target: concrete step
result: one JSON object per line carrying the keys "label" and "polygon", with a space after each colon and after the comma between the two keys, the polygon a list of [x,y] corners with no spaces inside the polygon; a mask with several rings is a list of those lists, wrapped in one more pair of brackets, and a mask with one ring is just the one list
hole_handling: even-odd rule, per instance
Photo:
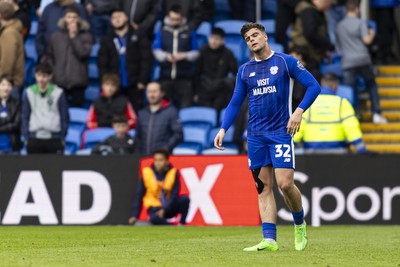
{"label": "concrete step", "polygon": [[400,77],[384,77],[380,76],[376,78],[376,81],[379,87],[384,86],[400,86]]}
{"label": "concrete step", "polygon": [[400,75],[400,66],[395,65],[393,66],[379,66],[378,69],[379,75]]}
{"label": "concrete step", "polygon": [[382,97],[386,97],[390,98],[399,97],[400,99],[400,87],[383,87],[379,88],[378,92],[381,98]]}
{"label": "concrete step", "polygon": [[400,144],[393,144],[388,143],[384,144],[367,144],[367,150],[376,152],[381,153],[400,153]]}
{"label": "concrete step", "polygon": [[[394,110],[392,109],[399,110],[400,110],[400,99],[381,99],[380,102],[381,109],[386,110],[390,110],[388,109]],[[367,101],[367,109],[370,109],[370,101]]]}
{"label": "concrete step", "polygon": [[392,123],[382,124],[364,123],[365,122],[361,123],[361,128],[364,133],[371,132],[388,132],[386,133],[393,132],[400,132],[400,123]]}
{"label": "concrete step", "polygon": [[[386,111],[382,112],[382,115],[390,121],[392,122],[395,121],[400,121],[400,111]],[[368,112],[362,114],[362,121],[366,121],[367,122],[372,121],[372,113]]]}
{"label": "concrete step", "polygon": [[400,133],[368,133],[363,135],[363,139],[366,144],[375,143],[396,143],[400,144]]}

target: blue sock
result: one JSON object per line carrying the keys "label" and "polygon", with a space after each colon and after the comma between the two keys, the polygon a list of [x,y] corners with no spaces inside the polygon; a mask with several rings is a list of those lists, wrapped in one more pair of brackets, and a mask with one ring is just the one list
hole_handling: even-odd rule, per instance
{"label": "blue sock", "polygon": [[263,235],[265,239],[271,239],[276,240],[276,232],[277,232],[276,228],[276,224],[270,223],[262,223],[262,227]]}
{"label": "blue sock", "polygon": [[304,220],[304,213],[303,208],[301,211],[296,213],[297,212],[292,212],[293,220],[294,218],[294,223],[295,225],[299,225],[303,224]]}

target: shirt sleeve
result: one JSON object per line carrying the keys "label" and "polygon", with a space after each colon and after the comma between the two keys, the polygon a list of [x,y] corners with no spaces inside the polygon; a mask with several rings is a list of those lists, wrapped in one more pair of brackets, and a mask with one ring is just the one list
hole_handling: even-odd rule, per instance
{"label": "shirt sleeve", "polygon": [[245,65],[244,65],[239,68],[239,69],[236,80],[236,83],[233,95],[231,100],[226,109],[221,127],[223,130],[227,131],[234,121],[237,115],[246,96],[247,90],[246,91],[246,86],[242,79],[242,75]]}
{"label": "shirt sleeve", "polygon": [[299,106],[301,108],[305,111],[310,107],[320,93],[321,89],[319,84],[310,72],[306,70],[306,69],[299,60],[291,56],[286,59],[290,76],[298,81],[306,88],[306,92]]}

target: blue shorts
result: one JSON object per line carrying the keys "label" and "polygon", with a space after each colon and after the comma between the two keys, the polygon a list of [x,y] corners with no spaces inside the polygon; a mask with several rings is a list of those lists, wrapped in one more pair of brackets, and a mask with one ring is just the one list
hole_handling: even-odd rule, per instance
{"label": "blue shorts", "polygon": [[287,134],[280,134],[282,135],[264,136],[248,136],[248,147],[249,169],[254,170],[271,164],[273,168],[280,168],[295,169],[295,161],[293,139],[291,135]]}

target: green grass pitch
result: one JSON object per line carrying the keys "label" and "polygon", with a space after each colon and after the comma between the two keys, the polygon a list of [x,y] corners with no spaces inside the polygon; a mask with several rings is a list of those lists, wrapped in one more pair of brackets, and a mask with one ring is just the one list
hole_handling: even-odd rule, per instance
{"label": "green grass pitch", "polygon": [[242,248],[258,243],[261,239],[261,227],[168,227],[140,226],[130,227],[126,226],[48,227],[41,226],[31,227],[12,227],[2,226],[0,230],[0,266],[10,267],[15,266],[66,266],[70,267],[77,266],[179,266],[322,266],[354,266],[358,267],[373,266],[400,266],[400,226],[325,226],[317,228],[308,227],[309,245],[305,251],[300,252],[294,251],[293,227],[285,226],[278,227],[278,242],[281,249],[277,252],[243,252]]}

